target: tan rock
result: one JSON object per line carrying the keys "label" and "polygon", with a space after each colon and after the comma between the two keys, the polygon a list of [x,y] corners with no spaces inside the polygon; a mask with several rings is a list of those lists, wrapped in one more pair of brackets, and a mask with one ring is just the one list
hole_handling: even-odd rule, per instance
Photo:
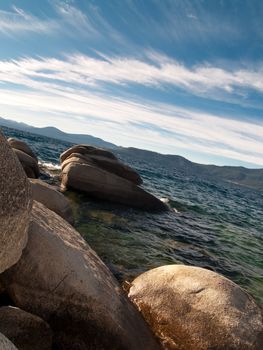
{"label": "tan rock", "polygon": [[68,350],[104,349],[151,350],[160,348],[142,317],[129,301],[110,272],[95,253],[75,230],[61,218],[38,202],[34,202],[28,243],[22,257],[16,265],[0,276],[15,304],[25,310],[41,317],[50,325],[54,333],[54,340],[59,349]]}
{"label": "tan rock", "polygon": [[19,350],[51,350],[52,346],[52,333],[50,328],[47,323],[37,316],[33,315],[18,308],[9,306],[5,306],[0,308],[0,332],[6,336]]}
{"label": "tan rock", "polygon": [[32,202],[30,186],[22,168],[10,146],[0,132],[0,162],[1,166],[0,173],[0,273],[2,272],[17,262],[27,241],[27,232],[29,223],[29,219]]}
{"label": "tan rock", "polygon": [[147,210],[167,210],[167,206],[157,198],[131,182],[116,175],[108,172],[97,167],[87,164],[79,164],[76,162],[71,162],[64,167],[62,171],[62,189],[73,189],[82,191],[93,197],[123,204]]}
{"label": "tan rock", "polygon": [[72,224],[74,222],[72,209],[69,201],[65,196],[54,187],[38,179],[29,179],[32,187],[32,191],[33,199],[41,203],[51,210],[59,215],[67,221]]}
{"label": "tan rock", "polygon": [[14,149],[16,149],[21,151],[27,154],[33,158],[37,161],[38,161],[37,157],[30,147],[24,142],[23,141],[12,138],[8,138],[8,140],[7,140],[10,146]]}
{"label": "tan rock", "polygon": [[0,333],[0,349],[3,350],[19,350],[14,346],[16,345],[12,344],[10,340],[6,338],[3,334]]}
{"label": "tan rock", "polygon": [[165,349],[182,350],[258,350],[263,349],[263,327],[261,311],[252,298],[238,286],[221,275],[202,268],[180,265],[170,265],[151,270],[141,275],[133,281],[129,293],[129,297],[137,306],[157,336],[161,341]]}
{"label": "tan rock", "polygon": [[29,178],[38,178],[40,173],[39,170],[38,164],[36,160],[24,152],[14,148],[13,150],[20,162],[26,174]]}
{"label": "tan rock", "polygon": [[60,155],[60,160],[62,164],[66,158],[68,158],[69,155],[73,153],[77,153],[89,155],[96,155],[106,157],[110,159],[117,159],[113,153],[104,149],[99,148],[88,145],[80,144],[81,145],[76,145],[68,149]]}
{"label": "tan rock", "polygon": [[62,169],[68,164],[72,161],[76,161],[76,158],[78,158],[80,163],[85,163],[93,165],[98,167],[109,172],[126,179],[138,185],[142,184],[142,180],[140,176],[135,170],[116,159],[111,159],[106,157],[93,155],[85,155],[77,153],[71,153],[64,161],[62,164]]}

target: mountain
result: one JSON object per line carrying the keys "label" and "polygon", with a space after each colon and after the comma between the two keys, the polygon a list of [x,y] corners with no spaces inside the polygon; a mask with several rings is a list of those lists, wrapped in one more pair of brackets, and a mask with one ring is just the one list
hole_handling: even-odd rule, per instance
{"label": "mountain", "polygon": [[69,142],[77,144],[89,144],[94,146],[113,149],[117,148],[117,146],[111,143],[99,138],[90,135],[78,134],[74,134],[66,133],[54,127],[46,127],[42,128],[34,127],[24,123],[21,123],[6,119],[0,117],[0,125],[36,134],[49,137],[55,138],[60,140]]}
{"label": "mountain", "polygon": [[120,158],[123,154],[128,161],[129,159],[133,160],[142,161],[146,159],[154,168],[155,164],[170,169],[175,169],[175,170],[185,174],[185,176],[193,176],[229,182],[263,191],[263,169],[250,169],[243,167],[231,166],[227,166],[205,165],[192,162],[181,156],[175,155],[164,155],[154,152],[133,148],[118,148],[117,152]]}
{"label": "mountain", "polygon": [[153,167],[156,165],[182,172],[187,176],[192,176],[230,182],[263,191],[263,169],[249,169],[244,167],[230,166],[205,165],[192,162],[181,156],[175,155],[165,155],[150,151],[134,148],[129,148],[119,147],[113,144],[98,138],[89,135],[71,134],[65,133],[58,129],[53,127],[38,128],[22,123],[16,122],[2,118],[0,118],[0,125],[20,130],[69,142],[76,144],[85,143],[100,147],[112,149],[116,155],[120,157],[124,156],[126,160],[132,162],[135,160],[144,162],[146,160]]}

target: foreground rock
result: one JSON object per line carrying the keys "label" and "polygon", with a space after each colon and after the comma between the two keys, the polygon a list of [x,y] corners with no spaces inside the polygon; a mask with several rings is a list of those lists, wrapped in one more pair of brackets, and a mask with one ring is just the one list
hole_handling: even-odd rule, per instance
{"label": "foreground rock", "polygon": [[15,344],[12,344],[10,340],[7,339],[4,335],[0,333],[0,349],[3,350],[19,350],[13,345]]}
{"label": "foreground rock", "polygon": [[151,350],[160,348],[142,317],[126,297],[109,271],[94,252],[74,229],[61,218],[38,202],[34,202],[28,243],[19,262],[13,267],[2,275],[1,279],[5,287],[17,306],[42,318],[50,325],[54,333],[55,344],[59,349],[68,350],[104,349]]}
{"label": "foreground rock", "polygon": [[68,189],[72,189],[84,192],[92,197],[119,203],[146,210],[156,211],[167,210],[167,206],[157,198],[131,182],[114,174],[108,172],[92,165],[75,162],[71,162],[65,166],[62,171],[62,178],[61,185],[63,190]]}
{"label": "foreground rock", "polygon": [[25,174],[14,153],[0,132],[0,162],[1,166],[0,177],[0,272],[2,272],[17,262],[27,241],[27,234],[31,204],[31,190]]}
{"label": "foreground rock", "polygon": [[48,208],[56,213],[70,223],[73,224],[74,220],[73,219],[73,213],[70,204],[69,200],[60,192],[54,187],[38,179],[30,179],[30,181],[32,188],[33,199],[43,204]]}
{"label": "foreground rock", "polygon": [[0,308],[0,332],[6,336],[19,350],[51,350],[52,346],[52,333],[48,324],[38,317],[22,310],[18,308],[9,306],[5,306]]}
{"label": "foreground rock", "polygon": [[192,350],[224,350],[263,350],[263,327],[261,311],[252,298],[238,286],[224,277],[206,269],[181,265],[171,265],[154,269],[143,274],[134,280],[129,292],[129,297],[137,306],[155,333],[160,339],[165,349]]}
{"label": "foreground rock", "polygon": [[27,154],[31,157],[33,158],[38,162],[37,156],[35,154],[29,146],[24,142],[20,140],[18,140],[14,138],[8,138],[8,140],[7,140],[10,146],[14,149],[20,150],[21,151]]}

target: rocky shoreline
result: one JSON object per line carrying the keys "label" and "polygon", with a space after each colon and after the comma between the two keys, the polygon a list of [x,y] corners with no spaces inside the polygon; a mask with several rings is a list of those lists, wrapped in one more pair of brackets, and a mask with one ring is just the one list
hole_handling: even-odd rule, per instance
{"label": "rocky shoreline", "polygon": [[[60,190],[37,179],[40,173],[37,158],[25,143],[18,140],[7,140],[0,134],[1,161],[2,165],[0,173],[0,213],[1,217],[0,230],[0,349],[34,350],[63,349],[163,349],[194,350],[223,349],[260,350],[263,346],[263,325],[261,309],[251,297],[237,285],[220,275],[206,269],[180,265],[165,266],[151,270],[137,277],[126,289],[126,294],[106,266],[72,226],[73,218],[70,203]],[[134,170],[118,161],[112,153],[86,145],[77,145],[61,154],[61,186],[63,191],[69,189],[83,191],[91,197],[108,200],[146,210],[162,211],[168,209],[165,204],[141,188],[141,178]]]}

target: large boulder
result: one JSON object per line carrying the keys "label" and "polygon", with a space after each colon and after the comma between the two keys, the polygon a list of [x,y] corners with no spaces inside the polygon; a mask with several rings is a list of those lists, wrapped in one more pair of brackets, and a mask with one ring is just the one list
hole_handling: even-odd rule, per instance
{"label": "large boulder", "polygon": [[16,345],[12,344],[10,340],[6,338],[3,334],[0,333],[0,349],[3,350],[19,350],[14,346]]}
{"label": "large boulder", "polygon": [[252,298],[237,285],[226,278],[214,272],[202,268],[179,265],[171,265],[157,268],[149,271],[136,278],[132,283],[129,292],[129,296],[142,313],[156,335],[161,341],[165,349],[182,350],[258,350],[263,349],[263,327],[261,311]]}
{"label": "large boulder", "polygon": [[159,346],[142,317],[125,295],[108,269],[78,233],[64,220],[38,202],[34,202],[30,227],[28,243],[19,262],[13,267],[1,275],[2,282],[17,306],[42,318],[50,325],[54,333],[54,341],[56,346],[62,350],[110,349],[145,350],[159,349]]}
{"label": "large boulder", "polygon": [[72,153],[62,162],[62,169],[68,164],[73,161],[76,161],[76,157],[80,163],[90,164],[96,166],[109,172],[115,174],[132,182],[138,185],[142,184],[142,180],[140,176],[135,170],[116,159],[111,159],[107,157],[96,155],[88,155],[77,153]]}
{"label": "large boulder", "polygon": [[93,197],[123,204],[147,210],[166,210],[167,206],[157,198],[131,182],[114,174],[92,165],[88,164],[80,163],[73,161],[68,164],[63,168],[61,185],[63,190],[68,189],[72,189],[82,191]]}
{"label": "large boulder", "polygon": [[0,162],[1,166],[0,173],[0,273],[2,272],[17,262],[21,256],[22,250],[26,244],[27,240],[27,232],[29,223],[29,219],[32,202],[31,195],[31,189],[21,165],[18,161],[11,148],[0,132]]}
{"label": "large boulder", "polygon": [[0,308],[0,332],[6,336],[19,350],[51,350],[52,346],[52,333],[50,328],[47,323],[37,316],[33,315],[18,308],[9,306],[5,306]]}
{"label": "large boulder", "polygon": [[72,153],[77,153],[85,155],[89,155],[100,156],[115,160],[117,160],[116,156],[111,152],[104,149],[99,148],[88,145],[82,144],[78,145],[76,145],[68,149],[60,155],[60,159],[61,163],[63,163],[65,159],[69,157]]}
{"label": "large boulder", "polygon": [[67,221],[72,224],[74,223],[72,209],[69,201],[65,196],[54,187],[38,179],[30,179],[32,190],[33,199],[45,205],[46,207],[55,212]]}
{"label": "large boulder", "polygon": [[38,161],[37,157],[30,147],[24,142],[20,140],[13,138],[8,138],[8,140],[7,140],[10,146],[14,149],[20,150],[21,151],[27,154],[33,158],[37,161]]}
{"label": "large boulder", "polygon": [[26,153],[20,150],[14,148],[13,150],[21,164],[26,174],[29,178],[38,178],[40,174],[40,173],[37,161]]}

